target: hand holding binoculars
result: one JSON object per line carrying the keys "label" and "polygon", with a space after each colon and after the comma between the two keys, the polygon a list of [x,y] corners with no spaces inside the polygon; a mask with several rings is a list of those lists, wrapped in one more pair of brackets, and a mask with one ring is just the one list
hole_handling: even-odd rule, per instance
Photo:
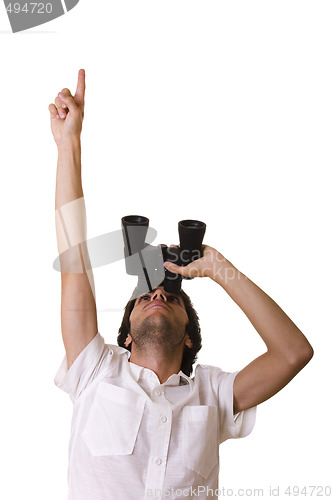
{"label": "hand holding binoculars", "polygon": [[149,219],[143,216],[132,215],[121,218],[123,236],[126,268],[127,274],[138,276],[138,284],[134,294],[138,296],[148,291],[150,292],[158,286],[163,285],[165,291],[172,293],[177,293],[181,290],[182,279],[190,279],[171,272],[164,267],[164,261],[170,261],[179,266],[185,266],[203,256],[202,243],[206,228],[206,224],[200,221],[194,220],[183,220],[178,223],[179,241],[179,246],[166,247],[168,246],[163,244],[155,246],[149,245],[145,243],[146,236],[149,224]]}

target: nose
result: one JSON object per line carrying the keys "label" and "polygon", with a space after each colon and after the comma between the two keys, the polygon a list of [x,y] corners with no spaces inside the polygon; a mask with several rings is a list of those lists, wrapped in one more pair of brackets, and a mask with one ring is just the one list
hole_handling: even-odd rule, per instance
{"label": "nose", "polygon": [[151,300],[153,301],[156,300],[161,300],[165,302],[167,302],[167,299],[165,295],[163,290],[161,289],[157,289],[152,296]]}

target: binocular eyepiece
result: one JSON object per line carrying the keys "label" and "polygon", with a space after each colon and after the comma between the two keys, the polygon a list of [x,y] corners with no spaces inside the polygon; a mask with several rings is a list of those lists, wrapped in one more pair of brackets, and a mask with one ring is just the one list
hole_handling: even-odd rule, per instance
{"label": "binocular eyepiece", "polygon": [[206,228],[206,224],[200,221],[194,220],[183,220],[178,223],[179,240],[180,244],[178,247],[167,247],[167,245],[161,244],[155,247],[145,243],[147,233],[149,225],[149,219],[145,217],[136,215],[125,216],[121,219],[124,245],[125,261],[127,274],[138,276],[138,284],[136,290],[138,295],[148,290],[151,292],[155,288],[163,284],[164,290],[171,293],[178,293],[181,288],[182,279],[192,279],[190,278],[185,278],[166,269],[163,265],[164,261],[170,261],[179,266],[185,266],[203,256],[202,243]]}

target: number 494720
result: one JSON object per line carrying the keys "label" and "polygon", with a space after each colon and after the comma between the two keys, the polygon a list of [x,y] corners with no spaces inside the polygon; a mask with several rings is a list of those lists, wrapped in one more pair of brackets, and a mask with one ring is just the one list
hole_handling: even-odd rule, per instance
{"label": "number 494720", "polygon": [[20,13],[41,14],[45,13],[50,14],[52,11],[52,4],[50,3],[26,3],[22,5],[16,2],[17,3],[9,3],[7,7],[6,8],[7,12],[12,13]]}

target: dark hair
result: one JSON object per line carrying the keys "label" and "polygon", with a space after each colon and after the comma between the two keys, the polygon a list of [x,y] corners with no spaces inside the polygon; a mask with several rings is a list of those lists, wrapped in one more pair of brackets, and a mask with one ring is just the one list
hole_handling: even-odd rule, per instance
{"label": "dark hair", "polygon": [[[190,376],[193,370],[193,365],[197,359],[197,352],[201,349],[202,345],[201,329],[200,328],[198,315],[193,306],[190,297],[181,289],[178,295],[183,299],[189,322],[187,323],[186,331],[192,343],[192,349],[184,345],[183,357],[181,367],[181,371],[188,376]],[[136,299],[131,299],[124,308],[124,314],[117,338],[118,345],[131,351],[131,343],[127,348],[124,344],[129,333],[130,335],[130,323],[129,318],[134,306]]]}

